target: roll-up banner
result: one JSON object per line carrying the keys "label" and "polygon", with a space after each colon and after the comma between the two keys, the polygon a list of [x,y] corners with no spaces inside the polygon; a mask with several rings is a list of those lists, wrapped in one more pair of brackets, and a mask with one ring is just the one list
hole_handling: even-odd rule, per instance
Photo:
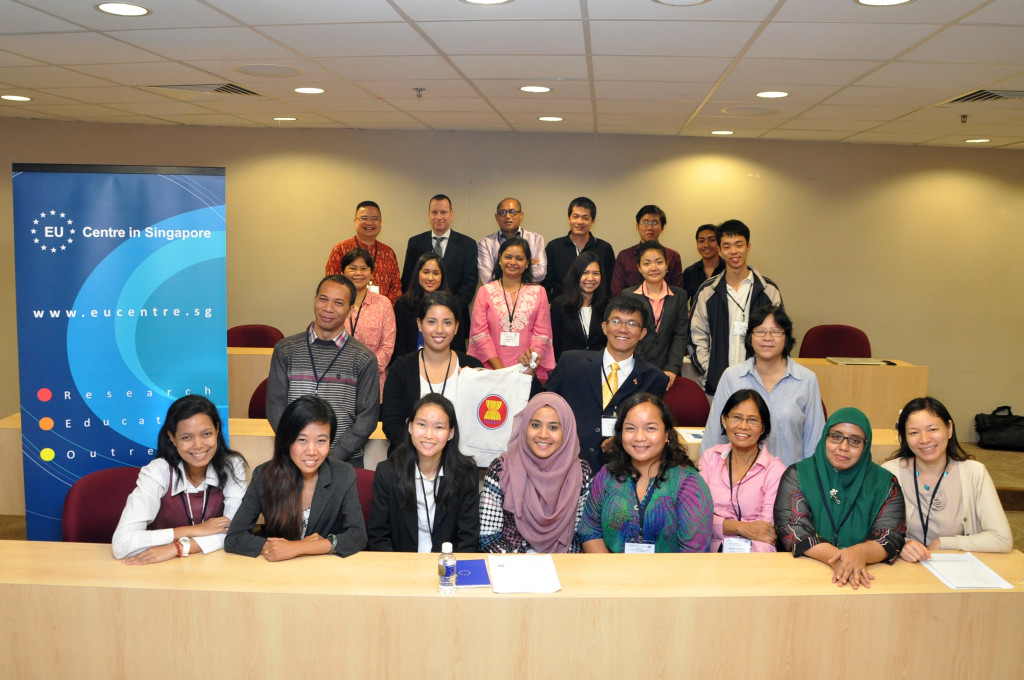
{"label": "roll-up banner", "polygon": [[160,424],[171,402],[187,393],[205,395],[218,407],[225,429],[229,420],[226,342],[225,183],[224,168],[38,165],[13,165],[13,197],[21,428],[28,537],[34,540],[60,540],[63,500],[73,482],[93,471],[114,466],[142,467],[154,458]]}

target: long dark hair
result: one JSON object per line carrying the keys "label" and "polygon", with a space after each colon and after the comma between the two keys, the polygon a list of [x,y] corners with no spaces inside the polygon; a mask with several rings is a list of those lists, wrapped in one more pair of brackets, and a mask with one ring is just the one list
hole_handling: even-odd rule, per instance
{"label": "long dark hair", "polygon": [[[441,453],[440,464],[444,469],[444,475],[438,478],[437,507],[447,510],[454,508],[459,489],[466,484],[477,484],[476,467],[474,461],[459,451],[459,435],[454,407],[450,400],[439,394],[430,393],[417,400],[412,407],[407,423],[411,423],[421,408],[430,405],[436,405],[444,411],[448,418],[453,434]],[[407,431],[405,439],[396,449],[390,457],[399,473],[397,481],[397,494],[407,508],[416,508],[415,468],[418,464],[418,454],[411,441],[411,435]]]}
{"label": "long dark hair", "polygon": [[422,287],[419,281],[419,273],[426,263],[432,260],[436,261],[441,277],[440,285],[437,292],[447,291],[445,267],[440,256],[431,250],[420,256],[414,265],[413,274],[410,281],[409,289],[396,299],[396,304],[403,304],[410,312],[415,313],[419,310],[424,298],[428,293]]}
{"label": "long dark hair", "polygon": [[217,448],[208,465],[212,466],[217,476],[219,488],[224,489],[229,475],[241,484],[245,479],[238,479],[230,462],[231,457],[236,457],[242,462],[243,470],[247,468],[246,460],[238,453],[228,448],[223,433],[219,413],[215,405],[206,397],[198,395],[187,395],[178,399],[169,407],[158,435],[158,441],[156,457],[167,461],[176,478],[180,479],[183,461],[171,438],[171,434],[176,432],[179,422],[203,413],[209,417],[217,431]]}
{"label": "long dark hair", "polygon": [[675,466],[696,468],[683,447],[675,430],[671,413],[661,398],[651,393],[642,392],[629,396],[619,407],[619,415],[615,423],[613,448],[609,453],[607,466],[610,473],[620,482],[625,482],[627,478],[639,479],[639,473],[622,444],[622,433],[624,421],[630,410],[641,404],[650,403],[659,409],[662,421],[668,438],[660,458],[659,473],[650,481],[657,487],[667,478],[668,471]]}
{"label": "long dark hair", "polygon": [[907,422],[910,416],[920,411],[926,411],[937,417],[945,424],[950,425],[952,429],[951,436],[947,444],[946,454],[951,459],[957,461],[964,461],[972,458],[962,447],[959,443],[956,434],[955,425],[947,408],[938,400],[929,396],[913,399],[904,406],[900,413],[897,424],[897,433],[899,444],[899,450],[890,458],[911,458],[915,455],[908,445],[906,436]]}
{"label": "long dark hair", "polygon": [[[750,400],[754,402],[758,410],[760,418],[762,422],[762,431],[757,441],[757,445],[763,443],[771,433],[771,419],[770,410],[767,404],[763,398],[757,391],[748,388],[738,390],[731,395],[724,404],[720,416],[720,420],[728,417],[732,409],[745,401]],[[727,435],[724,423],[722,426],[722,434]]]}
{"label": "long dark hair", "polygon": [[[570,265],[564,280],[563,290],[567,293],[564,303],[564,307],[571,312],[578,312],[583,304],[583,296],[579,283],[586,268],[593,263],[597,263],[600,271],[600,261],[596,254],[590,251],[586,251],[579,254]],[[590,305],[599,318],[603,313],[608,300],[607,283],[604,279],[602,271],[600,284],[593,294]]]}
{"label": "long dark hair", "polygon": [[532,262],[532,256],[529,244],[524,238],[516,236],[506,240],[500,247],[492,271],[492,280],[496,280],[500,281],[502,277],[501,258],[504,252],[511,247],[520,247],[523,251],[526,261],[526,266],[521,279],[523,284],[528,284],[533,283]]}
{"label": "long dark hair", "polygon": [[337,418],[332,408],[327,402],[315,395],[304,395],[289,404],[283,412],[276,432],[273,456],[266,469],[264,487],[264,513],[265,523],[264,532],[267,537],[280,537],[294,540],[302,537],[302,519],[301,496],[303,481],[301,473],[291,458],[290,449],[303,429],[311,423],[329,424],[330,430],[330,442],[334,440],[337,427]]}

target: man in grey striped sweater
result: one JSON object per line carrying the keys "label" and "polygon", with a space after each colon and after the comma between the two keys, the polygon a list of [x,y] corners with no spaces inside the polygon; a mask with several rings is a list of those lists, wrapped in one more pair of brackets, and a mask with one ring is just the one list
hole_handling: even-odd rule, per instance
{"label": "man in grey striped sweater", "polygon": [[380,400],[379,374],[375,355],[343,328],[355,295],[354,284],[341,274],[326,276],[318,285],[314,302],[314,320],[305,331],[282,339],[274,348],[268,380],[266,410],[268,419],[275,431],[285,407],[303,394],[317,394],[331,405],[337,416],[338,428],[329,453],[357,467],[363,467],[363,447],[377,426]]}

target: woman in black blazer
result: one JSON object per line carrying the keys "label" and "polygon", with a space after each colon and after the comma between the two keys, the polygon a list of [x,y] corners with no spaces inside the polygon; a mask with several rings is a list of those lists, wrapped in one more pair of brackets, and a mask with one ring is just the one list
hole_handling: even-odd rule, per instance
{"label": "woman in black blazer", "polygon": [[378,465],[374,477],[368,532],[370,551],[439,552],[443,542],[451,542],[456,552],[476,552],[479,533],[479,498],[477,470],[472,460],[458,451],[458,431],[453,404],[440,394],[432,393],[416,401],[410,413],[405,440],[389,458]]}
{"label": "woman in black blazer", "polygon": [[606,282],[602,280],[599,258],[592,252],[588,251],[580,254],[572,263],[567,273],[563,286],[566,293],[555,298],[550,308],[554,354],[556,362],[563,352],[571,350],[602,350],[606,344],[606,337],[602,328],[603,315],[608,301]]}
{"label": "woman in black blazer", "polygon": [[[429,294],[440,290],[449,291],[443,263],[436,253],[430,251],[420,256],[415,265],[416,276],[413,277],[405,291],[394,303],[394,310],[396,321],[396,334],[394,350],[391,360],[392,365],[401,357],[420,348],[420,332],[417,324],[423,299]],[[468,324],[460,323],[452,344],[453,348],[460,352],[465,352],[468,333]],[[460,311],[456,309],[458,321],[462,321]]]}
{"label": "woman in black blazer", "polygon": [[637,266],[643,278],[641,286],[630,291],[623,290],[623,295],[628,293],[639,297],[647,308],[649,313],[647,333],[637,348],[636,355],[661,369],[669,378],[669,388],[681,371],[689,336],[687,294],[684,289],[668,285],[665,279],[667,263],[665,247],[656,241],[649,241],[640,244],[637,249]]}
{"label": "woman in black blazer", "polygon": [[421,350],[408,353],[397,359],[389,368],[384,387],[381,408],[382,429],[389,442],[388,457],[404,441],[406,421],[413,405],[420,397],[435,392],[444,395],[452,402],[456,397],[458,372],[464,367],[483,368],[482,364],[478,359],[452,349],[453,340],[459,332],[458,301],[447,291],[439,291],[424,297],[417,314],[417,327],[423,330],[424,345]]}

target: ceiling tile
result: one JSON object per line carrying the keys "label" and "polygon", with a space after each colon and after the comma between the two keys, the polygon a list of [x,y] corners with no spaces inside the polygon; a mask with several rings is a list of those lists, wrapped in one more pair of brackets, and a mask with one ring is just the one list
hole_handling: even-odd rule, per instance
{"label": "ceiling tile", "polygon": [[24,0],[28,4],[80,25],[94,30],[111,31],[129,29],[155,29],[193,27],[229,26],[236,23],[226,16],[195,0],[146,0],[141,4],[151,10],[151,14],[141,17],[119,17],[95,10],[98,0],[83,2],[64,0]]}
{"label": "ceiling tile", "polygon": [[[245,87],[267,97],[294,99],[298,101],[318,101],[327,99],[372,98],[371,94],[353,84],[337,80],[332,80],[324,82],[316,81],[298,81],[284,82],[280,79],[273,81],[269,79],[264,79],[260,82],[243,83]],[[294,89],[300,86],[320,87],[326,91],[322,94],[306,95],[296,93]]]}
{"label": "ceiling tile", "polygon": [[883,121],[847,121],[843,120],[811,119],[802,117],[800,118],[792,119],[778,126],[777,130],[787,130],[791,131],[804,130],[831,131],[840,132],[863,131],[875,128]]}
{"label": "ceiling tile", "polygon": [[684,101],[691,102],[703,100],[709,91],[710,86],[706,84],[619,81],[597,81],[595,85],[595,93],[599,99],[628,100],[636,99],[641,100]]}
{"label": "ceiling tile", "polygon": [[757,23],[745,22],[665,22],[643,21],[590,21],[591,51],[596,55],[633,55],[711,57],[732,57],[750,38],[757,27]]}
{"label": "ceiling tile", "polygon": [[111,36],[168,58],[183,61],[192,60],[244,59],[267,58],[287,58],[295,55],[248,28],[236,27],[217,28],[191,28],[171,30],[131,30],[109,32]]}
{"label": "ceiling tile", "polygon": [[1024,58],[1024,26],[953,26],[901,58],[908,61],[930,61],[943,63],[992,64],[1020,64]]}
{"label": "ceiling tile", "polygon": [[211,113],[210,109],[188,102],[167,99],[163,101],[153,102],[129,102],[118,104],[117,109],[127,112],[144,115],[155,115],[162,116],[182,114],[202,114]]}
{"label": "ceiling tile", "polygon": [[968,144],[963,141],[969,137],[961,135],[959,136],[953,136],[943,136],[928,140],[925,144],[931,146],[947,146],[978,150],[978,151],[989,149],[1003,145],[1015,144],[1024,140],[1020,135],[1009,137],[1000,137],[992,135],[985,135],[983,136],[990,139],[990,143],[980,144]]}
{"label": "ceiling tile", "polygon": [[235,127],[239,126],[248,127],[254,127],[259,126],[259,124],[240,117],[223,114],[211,113],[205,114],[178,114],[162,115],[161,117],[167,120],[187,125],[224,126]]}
{"label": "ceiling tile", "polygon": [[259,30],[302,54],[314,57],[375,56],[394,55],[432,55],[437,53],[411,26],[404,23],[368,23],[364,24],[332,24],[266,27]]}
{"label": "ceiling tile", "polygon": [[445,59],[439,56],[391,56],[387,57],[359,57],[321,58],[317,60],[323,67],[340,76],[354,81],[377,80],[404,80],[412,78],[437,79],[453,79],[459,77],[457,73]]}
{"label": "ceiling tile", "polygon": [[44,13],[20,3],[7,0],[0,0],[0,14],[3,18],[3,25],[0,29],[0,33],[10,34],[25,33],[44,33],[60,31],[72,31],[81,30],[81,27]]}
{"label": "ceiling tile", "polygon": [[471,78],[510,78],[519,79],[556,78],[581,79],[588,78],[586,60],[583,56],[556,57],[552,56],[456,56],[451,59],[461,71]]}
{"label": "ceiling tile", "polygon": [[792,23],[771,23],[751,46],[746,56],[768,58],[879,60],[892,59],[937,30],[936,26],[913,24]]}
{"label": "ceiling tile", "polygon": [[[542,101],[546,98],[573,99],[590,99],[590,83],[585,80],[562,80],[538,79],[534,80],[520,79],[491,79],[477,78],[472,82],[487,97],[509,98],[514,97],[518,99]],[[539,85],[551,88],[551,93],[530,93],[522,92],[519,88],[526,85]]]}
{"label": "ceiling tile", "polygon": [[91,77],[68,69],[54,66],[41,66],[39,67],[12,67],[0,68],[0,82],[15,86],[34,88],[70,87],[104,87],[111,86],[110,82]]}
{"label": "ceiling tile", "polygon": [[996,1],[970,15],[963,23],[970,24],[980,23],[993,24],[1013,24],[1024,27],[1024,4],[1017,0],[996,0]]}
{"label": "ceiling tile", "polygon": [[[311,60],[293,58],[289,59],[249,59],[227,60],[184,60],[186,64],[198,69],[217,75],[226,80],[238,83],[293,83],[292,87],[302,86],[308,81],[329,81],[334,79],[334,75],[329,71]],[[247,65],[263,65],[284,66],[297,69],[303,73],[295,76],[256,76],[238,72],[238,68]]]}
{"label": "ceiling tile", "polygon": [[612,125],[603,123],[599,123],[597,127],[597,132],[604,134],[625,134],[648,135],[675,135],[678,131],[678,126],[671,125],[665,126],[654,126],[644,125],[639,123],[631,125]]}
{"label": "ceiling tile", "polygon": [[317,23],[374,22],[402,21],[401,17],[387,2],[376,0],[372,2],[367,0],[334,2],[326,2],[314,0],[292,0],[288,2],[275,2],[247,0],[206,0],[209,4],[247,25],[302,24]]}
{"label": "ceiling tile", "polygon": [[[227,111],[223,113],[234,113],[238,117],[252,122],[266,125],[288,127],[297,125],[324,124],[336,124],[333,120],[329,117],[310,112],[296,111],[283,107],[276,111],[270,111],[258,112],[254,111],[246,112],[233,112]],[[298,121],[274,121],[273,117],[296,117]]]}
{"label": "ceiling tile", "polygon": [[486,113],[494,116],[494,110],[485,100],[478,98],[451,98],[425,97],[421,100],[414,98],[390,99],[384,98],[388,102],[406,112],[419,118],[421,114],[442,112],[465,113]]}
{"label": "ceiling tile", "polygon": [[582,18],[579,0],[519,0],[505,5],[487,6],[471,5],[459,2],[439,2],[435,0],[393,0],[394,4],[414,21],[423,22],[442,20],[506,20],[539,19],[557,20]]}
{"label": "ceiling tile", "polygon": [[962,94],[962,90],[958,88],[921,88],[905,87],[899,88],[856,86],[851,86],[840,91],[825,102],[830,105],[859,105],[904,106],[921,107],[939,104]]}
{"label": "ceiling tile", "polygon": [[918,109],[913,106],[855,106],[821,105],[809,109],[800,116],[820,120],[850,120],[854,121],[867,120],[880,120],[885,121],[898,118]]}
{"label": "ceiling tile", "polygon": [[519,21],[464,21],[460,22],[427,22],[420,25],[421,29],[445,54],[516,55],[522,54],[545,55],[585,54],[582,23],[578,21],[553,21],[541,22]]}
{"label": "ceiling tile", "polygon": [[844,22],[890,24],[926,23],[941,24],[952,22],[958,17],[984,4],[988,0],[930,0],[888,7],[873,7],[861,5],[851,0],[842,0],[838,2],[822,2],[822,0],[787,0],[774,19],[780,22]]}
{"label": "ceiling tile", "polygon": [[763,21],[778,3],[778,0],[728,0],[724,2],[718,1],[692,6],[670,6],[652,2],[623,2],[623,0],[587,0],[590,19],[654,19],[668,21],[711,21],[716,20],[739,21]]}
{"label": "ceiling tile", "polygon": [[854,60],[849,61],[822,59],[783,59],[743,58],[728,76],[730,82],[761,84],[763,89],[769,89],[773,86],[798,85],[847,85],[884,63],[880,61]]}
{"label": "ceiling tile", "polygon": [[593,110],[589,99],[528,98],[490,98],[490,103],[504,114],[515,113],[534,113],[538,116],[543,115],[560,115],[564,113],[589,113]]}
{"label": "ceiling tile", "polygon": [[597,101],[597,110],[599,114],[627,114],[641,116],[655,114],[668,115],[680,120],[680,124],[695,111],[700,102],[696,101],[677,101],[626,99],[619,100],[602,98]]}
{"label": "ceiling tile", "polygon": [[4,51],[0,51],[0,67],[29,66],[39,66],[44,65],[42,62],[19,55]]}
{"label": "ceiling tile", "polygon": [[603,80],[673,81],[695,83],[714,83],[721,77],[731,62],[730,58],[639,56],[594,56],[592,59],[595,79]]}
{"label": "ceiling tile", "polygon": [[43,104],[37,105],[33,101],[33,106],[34,110],[38,111],[59,117],[71,118],[90,117],[92,118],[103,117],[124,116],[124,112],[115,109],[97,105],[85,103],[67,104],[55,104],[51,105]]}
{"label": "ceiling tile", "polygon": [[730,78],[716,89],[714,94],[715,100],[727,100],[741,102],[751,106],[761,106],[774,107],[778,104],[784,104],[793,106],[815,104],[837,92],[838,86],[806,85],[788,86],[784,91],[790,92],[788,97],[773,99],[760,98],[756,96],[757,92],[772,89],[769,82],[763,87],[758,87],[745,83],[734,83]]}
{"label": "ceiling tile", "polygon": [[153,63],[82,65],[73,68],[78,71],[123,85],[136,86],[148,86],[221,83],[222,79],[184,65],[173,62],[155,62]]}
{"label": "ceiling tile", "polygon": [[[947,87],[970,91],[987,88],[994,88],[998,81],[1006,79],[1020,71],[1021,65],[955,64],[915,63],[900,61],[885,65],[875,72],[860,80],[857,85],[892,87],[900,87],[907,83],[914,83],[916,87]],[[1021,56],[1024,60],[1024,46]]]}
{"label": "ceiling tile", "polygon": [[392,99],[408,98],[413,99],[417,98],[415,88],[424,88],[423,99],[462,97],[473,97],[477,94],[465,80],[441,80],[420,79],[416,80],[398,80],[374,82],[370,81],[355,81],[372,95],[378,97]]}
{"label": "ceiling tile", "polygon": [[385,101],[375,98],[366,98],[364,99],[332,99],[298,102],[285,99],[284,103],[291,103],[304,109],[324,114],[355,112],[393,112],[396,108]]}
{"label": "ceiling tile", "polygon": [[49,88],[44,91],[57,96],[86,102],[115,104],[127,102],[145,102],[166,101],[166,97],[142,89],[131,87],[114,87],[92,88],[78,87],[80,88]]}
{"label": "ceiling tile", "polygon": [[80,32],[4,36],[0,34],[0,49],[4,50],[50,64],[59,65],[90,63],[114,63],[154,61],[154,55],[122,42],[94,33]]}
{"label": "ceiling tile", "polygon": [[678,130],[686,121],[687,115],[657,114],[633,114],[599,113],[597,119],[599,124],[604,124],[626,126],[633,125],[656,126],[675,126]]}
{"label": "ceiling tile", "polygon": [[836,141],[844,139],[849,136],[850,132],[842,131],[814,130],[794,130],[776,129],[764,133],[760,138],[769,139],[775,139],[799,141]]}

